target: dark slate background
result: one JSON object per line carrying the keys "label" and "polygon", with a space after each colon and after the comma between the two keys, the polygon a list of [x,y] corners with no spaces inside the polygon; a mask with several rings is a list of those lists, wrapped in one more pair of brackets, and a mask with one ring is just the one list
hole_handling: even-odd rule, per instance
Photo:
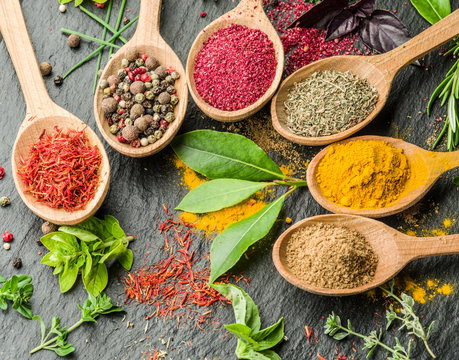
{"label": "dark slate background", "polygon": [[[36,290],[32,301],[33,309],[48,321],[54,316],[61,316],[63,324],[73,324],[80,316],[76,304],[85,301],[85,290],[79,285],[65,295],[60,294],[57,280],[49,267],[40,264],[41,256],[36,253],[44,249],[37,246],[42,221],[28,210],[16,192],[11,174],[11,150],[19,125],[25,115],[25,106],[17,79],[4,44],[0,40],[0,125],[0,165],[4,166],[7,174],[0,182],[0,194],[11,197],[13,204],[7,208],[0,208],[0,233],[8,230],[16,236],[9,253],[0,248],[0,273],[7,277],[20,273],[32,274]],[[380,319],[373,314],[384,311],[383,301],[370,301],[366,295],[343,298],[327,298],[306,293],[285,282],[274,270],[269,250],[265,248],[236,268],[253,279],[248,292],[259,305],[265,326],[273,323],[281,316],[285,316],[287,340],[277,350],[284,360],[316,359],[317,352],[329,360],[333,358],[337,343],[321,334],[318,344],[310,346],[303,336],[303,326],[309,325],[321,331],[325,316],[333,310],[352,319],[355,326],[365,332],[381,325]],[[143,317],[152,310],[142,305],[126,305],[127,315],[101,318],[96,325],[86,325],[72,333],[69,340],[78,349],[71,359],[140,359],[147,349],[165,349],[158,337],[171,337],[169,359],[234,359],[235,339],[225,337],[225,332],[220,326],[201,331],[187,325],[178,329],[174,320],[150,322],[150,329],[144,334],[145,321]],[[138,265],[145,250],[145,241],[161,240],[155,228],[163,216],[161,203],[175,205],[187,191],[178,185],[179,175],[171,163],[171,149],[167,148],[159,154],[145,159],[133,159],[119,154],[106,145],[112,168],[112,184],[106,200],[99,213],[115,215],[127,231],[139,237],[133,245]],[[399,75],[384,111],[361,133],[402,137],[426,149],[428,138],[441,126],[425,114],[425,101],[453,61],[442,57],[435,51],[424,60],[429,70],[410,66]],[[22,4],[27,24],[39,61],[50,61],[54,66],[54,75],[62,73],[96,46],[83,41],[80,50],[70,50],[58,29],[65,27],[100,37],[101,27],[71,5],[67,14],[59,14],[57,0],[24,0]],[[228,0],[164,0],[161,32],[184,62],[193,39],[204,26],[236,5]],[[39,342],[39,328],[37,323],[26,320],[11,310],[0,313],[0,360],[56,359],[52,353],[43,351],[30,358],[27,352]],[[60,88],[55,87],[50,76],[46,81],[51,97],[59,104],[96,129],[92,106],[93,61],[70,76]],[[418,308],[426,321],[439,320],[439,330],[433,336],[431,342],[440,359],[457,359],[457,294],[438,298]],[[457,188],[451,184],[455,171],[443,176],[423,201],[424,227],[438,227],[444,217],[455,217],[459,198]],[[432,277],[456,283],[458,256],[414,261],[401,275],[410,276],[417,281]],[[295,221],[325,212],[304,189],[287,199],[283,215],[293,217]],[[380,0],[378,6],[398,10],[398,14],[414,35],[428,26],[408,2]],[[187,117],[181,131],[203,128],[225,129],[222,125],[205,117],[190,100]],[[124,272],[116,265],[110,269],[111,280],[108,292],[117,303],[123,300],[119,277]],[[218,320],[227,323],[233,322],[231,307],[217,309]],[[393,226],[416,230],[405,223],[401,216],[383,220]],[[296,147],[309,160],[320,148]],[[130,18],[138,13],[139,0],[129,0]],[[288,226],[281,222],[270,239],[264,241],[268,245]],[[19,271],[11,267],[13,257],[21,257],[25,266]],[[341,351],[352,355],[352,340],[339,344]],[[195,243],[201,253],[208,252],[211,243],[205,241]],[[418,347],[415,359],[428,359],[422,347]],[[364,353],[359,350],[355,355],[355,359],[364,359]],[[149,256],[152,263],[161,258],[161,254]],[[380,351],[375,359],[385,359],[387,355]],[[115,4],[111,22],[116,18],[117,8]],[[203,19],[198,16],[204,10],[209,15]],[[126,328],[127,320],[134,324],[133,328]],[[355,347],[360,349],[362,343],[356,342]],[[435,116],[443,114],[437,108]],[[103,11],[94,9],[102,17]],[[455,225],[450,231],[458,231]],[[279,157],[272,151],[270,156]]]}

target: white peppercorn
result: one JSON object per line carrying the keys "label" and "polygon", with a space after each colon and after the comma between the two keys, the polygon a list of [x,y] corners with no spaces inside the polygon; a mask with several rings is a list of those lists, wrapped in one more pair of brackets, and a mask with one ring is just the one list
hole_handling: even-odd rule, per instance
{"label": "white peppercorn", "polygon": [[148,142],[151,144],[157,141],[157,137],[156,139],[155,135],[151,135],[147,137]]}
{"label": "white peppercorn", "polygon": [[102,89],[104,89],[110,86],[109,85],[109,84],[107,80],[103,79],[101,79],[99,83],[99,87]]}
{"label": "white peppercorn", "polygon": [[125,67],[129,66],[129,60],[125,58],[123,58],[121,62],[121,64],[124,68]]}
{"label": "white peppercorn", "polygon": [[145,82],[145,86],[147,90],[151,89],[153,87],[152,82]]}
{"label": "white peppercorn", "polygon": [[126,126],[131,126],[135,123],[134,122],[131,118],[126,118],[124,123],[125,123]]}
{"label": "white peppercorn", "polygon": [[126,106],[126,102],[123,100],[121,100],[118,105],[122,108],[124,109]]}
{"label": "white peppercorn", "polygon": [[140,141],[141,146],[145,146],[149,145],[149,140],[148,142],[147,138],[141,138]]}
{"label": "white peppercorn", "polygon": [[7,197],[6,196],[2,196],[1,198],[0,196],[0,205],[1,207],[5,207],[11,204],[11,200]]}
{"label": "white peppercorn", "polygon": [[60,9],[58,10],[62,13],[65,13],[67,9],[67,6],[63,4],[61,4],[58,9]]}
{"label": "white peppercorn", "polygon": [[4,243],[3,246],[4,249],[8,251],[9,250],[11,249],[11,245],[8,243]]}
{"label": "white peppercorn", "polygon": [[159,130],[155,131],[154,135],[158,141],[161,137],[162,139],[163,133],[163,132]]}

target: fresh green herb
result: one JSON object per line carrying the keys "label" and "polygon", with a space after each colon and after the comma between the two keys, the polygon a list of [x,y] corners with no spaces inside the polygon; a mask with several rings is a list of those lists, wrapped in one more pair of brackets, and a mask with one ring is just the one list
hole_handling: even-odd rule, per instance
{"label": "fresh green herb", "polygon": [[[96,319],[101,315],[124,311],[124,310],[114,305],[111,300],[105,293],[95,297],[90,294],[88,298],[82,306],[78,305],[81,310],[81,316],[80,320],[70,327],[68,329],[60,326],[60,318],[54,316],[48,333],[46,325],[40,316],[35,316],[32,318],[40,323],[41,333],[41,338],[40,345],[29,352],[32,354],[41,350],[48,350],[53,351],[59,356],[65,356],[75,351],[75,348],[67,342],[67,337],[69,333],[73,331],[86,322],[96,322]],[[56,336],[50,339],[54,334]]]}
{"label": "fresh green herb", "polygon": [[457,176],[453,179],[453,183],[458,186],[459,186],[459,176]]}
{"label": "fresh green herb", "polygon": [[369,335],[364,335],[355,331],[354,330],[350,321],[347,322],[347,326],[342,325],[340,317],[333,313],[328,316],[324,329],[326,334],[339,341],[344,339],[350,335],[353,335],[362,338],[364,341],[364,345],[363,349],[367,350],[367,358],[373,356],[378,347],[383,348],[392,354],[386,359],[391,360],[410,360],[410,355],[412,342],[410,341],[407,349],[403,346],[398,338],[395,338],[395,344],[392,348],[381,341],[382,337],[382,330],[378,331],[371,331]]}
{"label": "fresh green herb", "polygon": [[450,0],[410,0],[412,4],[423,18],[427,20],[429,23],[433,24],[439,21],[451,13],[451,7]]}
{"label": "fresh green herb", "polygon": [[429,345],[428,340],[435,326],[435,320],[430,324],[426,330],[423,326],[419,318],[415,313],[414,308],[415,303],[412,297],[404,293],[399,296],[395,295],[394,290],[394,281],[390,281],[388,288],[382,286],[381,289],[386,293],[388,297],[392,298],[398,302],[401,306],[399,314],[394,310],[392,304],[386,314],[387,321],[386,330],[390,328],[391,324],[398,319],[402,324],[398,330],[405,329],[409,330],[409,335],[414,335],[422,340],[428,353],[434,358],[436,357]]}
{"label": "fresh green herb", "polygon": [[261,330],[261,320],[259,315],[259,311],[257,306],[247,293],[237,286],[230,284],[213,284],[212,287],[218,291],[229,300],[232,304],[236,322],[235,324],[225,325],[225,328],[238,339],[237,345],[235,353],[239,359],[256,360],[281,360],[280,356],[270,349],[280,343],[284,338],[284,319],[282,318],[276,323],[269,327]]}
{"label": "fresh green herb", "polygon": [[[99,79],[99,71],[101,67],[102,60],[103,54],[101,51],[98,55],[95,74],[93,84],[93,93],[95,94],[97,87],[97,83]],[[108,23],[110,19],[113,5],[113,0],[109,0],[105,20],[106,23]],[[108,30],[105,26],[102,35],[102,40],[105,40],[107,35]]]}
{"label": "fresh green herb", "polygon": [[79,32],[63,28],[61,28],[60,31],[65,34],[73,34],[77,35],[82,38],[90,41],[99,43],[107,46],[116,48],[120,48],[120,46],[108,42],[104,40],[99,39],[83,34]]}
{"label": "fresh green herb", "polygon": [[173,149],[179,158],[188,166],[199,173],[213,180],[203,184],[190,192],[177,207],[177,209],[197,213],[203,213],[219,210],[237,204],[267,186],[284,185],[291,186],[289,191],[251,216],[231,225],[220,234],[213,242],[211,250],[211,271],[210,282],[214,282],[221,275],[234,266],[249,247],[268,234],[279,214],[286,197],[298,188],[306,186],[306,181],[286,176],[261,148],[252,141],[240,135],[207,130],[200,130],[187,133],[175,138],[172,144]]}
{"label": "fresh green herb", "polygon": [[128,248],[130,241],[134,240],[134,236],[127,236],[120,226],[118,220],[111,216],[105,216],[104,220],[93,217],[76,226],[60,226],[57,232],[49,233],[41,238],[41,242],[50,252],[44,256],[40,262],[55,268],[54,274],[59,274],[59,280],[61,292],[66,292],[72,288],[76,281],[79,274],[81,274],[84,285],[88,292],[96,297],[106,288],[108,281],[108,274],[105,262],[116,258],[127,271],[131,268],[133,261],[133,252]]}
{"label": "fresh green herb", "polygon": [[[122,0],[121,3],[118,15],[117,20],[115,27],[115,30],[118,31],[121,25],[122,20],[126,4],[127,1],[126,0]],[[113,52],[113,48],[110,48],[109,51],[109,61]]]}
{"label": "fresh green herb", "polygon": [[[84,1],[85,0],[58,0],[59,4],[67,4],[73,1],[75,1],[75,7],[77,7],[81,5]],[[107,2],[107,0],[91,0],[96,3],[103,4]]]}
{"label": "fresh green herb", "polygon": [[[119,28],[117,29],[113,28],[108,22],[103,20],[99,17],[84,7],[79,5],[79,9],[82,11],[87,15],[110,31],[114,35],[118,33],[119,32]],[[118,36],[120,40],[124,43],[127,43],[127,40],[123,37],[122,36]],[[113,40],[109,40],[110,42]],[[124,13],[124,8],[123,11]],[[113,41],[115,40],[114,38]]]}
{"label": "fresh green herb", "polygon": [[33,313],[29,301],[33,294],[34,288],[31,277],[27,275],[14,275],[8,280],[0,275],[0,284],[3,284],[0,290],[0,310],[7,310],[8,306],[7,300],[12,302],[12,308],[23,316],[28,319],[32,319]]}

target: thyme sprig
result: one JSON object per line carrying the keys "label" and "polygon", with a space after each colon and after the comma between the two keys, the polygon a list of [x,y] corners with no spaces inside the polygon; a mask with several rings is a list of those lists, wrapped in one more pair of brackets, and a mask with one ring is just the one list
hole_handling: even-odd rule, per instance
{"label": "thyme sprig", "polygon": [[399,296],[395,295],[394,290],[394,281],[392,281],[388,284],[388,288],[382,286],[381,288],[387,295],[389,297],[397,301],[401,306],[399,315],[394,309],[392,304],[386,312],[386,317],[387,321],[386,330],[389,329],[394,321],[399,320],[402,324],[398,330],[407,329],[410,335],[414,335],[422,340],[426,349],[432,358],[436,358],[436,356],[433,352],[428,343],[429,338],[435,328],[436,322],[432,321],[426,330],[418,317],[415,313],[414,308],[414,299],[410,296],[404,293]]}

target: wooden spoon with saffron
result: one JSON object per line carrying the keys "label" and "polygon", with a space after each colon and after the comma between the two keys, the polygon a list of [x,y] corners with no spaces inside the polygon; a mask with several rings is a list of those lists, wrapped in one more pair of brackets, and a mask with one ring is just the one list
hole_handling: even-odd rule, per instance
{"label": "wooden spoon with saffron", "polygon": [[[0,30],[9,52],[21,85],[27,107],[25,118],[21,125],[13,147],[12,160],[12,169],[16,188],[27,207],[40,217],[55,224],[66,225],[76,224],[85,220],[95,213],[103,202],[108,191],[110,175],[110,167],[107,155],[103,146],[95,133],[85,124],[75,116],[54,103],[49,96],[39,69],[22,13],[19,0],[12,0],[8,1],[0,0]],[[68,212],[62,209],[48,207],[42,203],[38,203],[32,195],[26,191],[26,186],[18,174],[18,169],[21,165],[21,160],[28,157],[31,146],[38,141],[41,133],[45,130],[53,131],[55,125],[64,130],[72,129],[85,132],[91,145],[98,147],[102,156],[102,161],[100,169],[100,183],[93,199],[86,205],[85,209],[72,212]]]}
{"label": "wooden spoon with saffron", "polygon": [[174,110],[175,119],[170,125],[162,138],[152,144],[136,148],[120,142],[109,130],[110,126],[106,120],[101,105],[103,98],[103,93],[98,87],[94,100],[94,109],[96,121],[100,131],[107,142],[117,151],[125,155],[133,157],[144,157],[149,156],[158,152],[167,146],[177,133],[181,126],[185,117],[188,101],[188,93],[183,66],[179,58],[165,41],[160,34],[160,19],[162,0],[141,0],[140,15],[137,27],[134,35],[111,59],[106,66],[102,74],[101,79],[106,79],[111,75],[117,75],[118,70],[122,68],[121,62],[130,48],[135,48],[141,54],[145,54],[156,58],[161,65],[178,72],[181,76],[175,83],[175,87],[179,98],[179,102]]}
{"label": "wooden spoon with saffron", "polygon": [[[204,113],[213,119],[225,122],[235,122],[246,118],[256,113],[271,99],[278,87],[281,80],[284,64],[284,52],[282,43],[276,31],[264,12],[263,7],[263,0],[241,0],[238,6],[229,12],[223,15],[204,28],[199,34],[191,46],[186,65],[186,72],[187,80],[190,92],[195,102]],[[275,76],[271,85],[262,97],[252,104],[242,109],[233,111],[228,111],[217,109],[206,102],[199,94],[196,88],[194,76],[194,70],[196,58],[206,41],[217,31],[233,24],[243,25],[253,29],[258,29],[265,33],[272,42],[276,54],[277,66]]]}
{"label": "wooden spoon with saffron", "polygon": [[[410,262],[418,258],[459,253],[459,234],[436,237],[415,237],[404,234],[376,220],[352,215],[321,215],[302,220],[292,226],[279,236],[273,248],[273,261],[279,273],[290,283],[302,289],[319,295],[338,296],[355,295],[369,290],[385,283],[395,276]],[[343,289],[335,289],[318,287],[307,283],[298,278],[289,270],[286,253],[287,246],[293,233],[299,229],[314,224],[329,224],[348,228],[356,231],[365,237],[370,244],[378,258],[378,263],[373,281],[359,287]]]}
{"label": "wooden spoon with saffron", "polygon": [[410,207],[416,203],[424,196],[443,173],[454,168],[459,167],[459,151],[451,152],[433,152],[425,150],[417,146],[399,139],[379,136],[362,136],[346,140],[339,143],[340,144],[358,140],[364,140],[369,141],[373,140],[386,142],[397,148],[401,148],[406,156],[410,165],[410,177],[406,185],[406,190],[401,195],[398,201],[387,207],[375,209],[354,209],[338,205],[330,201],[323,193],[316,176],[319,164],[326,154],[330,147],[326,147],[316,155],[308,166],[307,175],[308,186],[313,197],[324,208],[334,213],[343,213],[378,218],[396,214]]}
{"label": "wooden spoon with saffron", "polygon": [[[271,105],[271,113],[273,126],[278,133],[287,139],[299,144],[314,146],[324,145],[345,139],[368,125],[383,108],[389,95],[394,78],[399,71],[414,61],[420,58],[435,48],[449,41],[459,34],[459,10],[457,10],[412,39],[393,50],[386,53],[374,56],[335,56],[312,63],[298,70],[285,79],[281,85],[277,94],[273,97]],[[341,72],[350,71],[361,78],[366,79],[373,87],[377,89],[379,98],[374,109],[363,121],[348,129],[333,135],[318,137],[308,137],[295,134],[287,127],[287,116],[284,105],[290,89],[295,83],[303,80],[313,73],[326,70],[341,71]]]}

